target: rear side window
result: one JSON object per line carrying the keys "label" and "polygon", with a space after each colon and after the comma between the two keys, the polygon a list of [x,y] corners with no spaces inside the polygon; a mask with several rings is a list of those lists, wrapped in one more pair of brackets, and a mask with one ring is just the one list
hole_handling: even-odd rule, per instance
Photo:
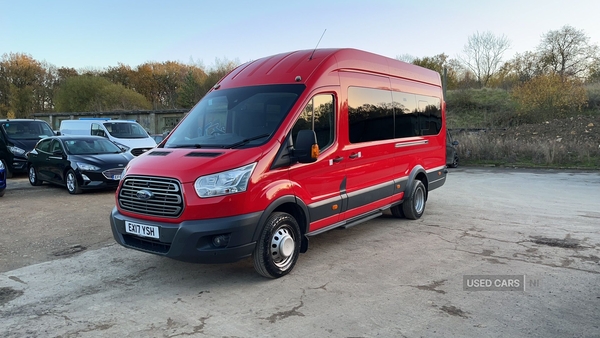
{"label": "rear side window", "polygon": [[401,92],[369,88],[349,87],[348,95],[349,141],[355,143],[419,136],[436,135],[440,132],[442,124],[441,103],[440,98]]}
{"label": "rear side window", "polygon": [[313,97],[305,107],[299,117],[292,130],[292,139],[296,142],[296,137],[299,131],[309,129],[314,131],[317,137],[318,148],[322,150],[330,146],[334,140],[334,121],[335,117],[334,102],[334,98],[332,94],[320,94]]}
{"label": "rear side window", "polygon": [[368,88],[350,87],[348,93],[348,111],[350,139],[351,143],[367,142],[394,138],[394,114],[391,91],[388,91]]}

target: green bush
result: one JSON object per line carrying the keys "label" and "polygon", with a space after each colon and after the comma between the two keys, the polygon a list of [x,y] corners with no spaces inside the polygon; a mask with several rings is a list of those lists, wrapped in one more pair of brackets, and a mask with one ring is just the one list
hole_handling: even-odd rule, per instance
{"label": "green bush", "polygon": [[483,89],[472,89],[448,91],[446,99],[447,107],[447,120],[449,128],[471,128],[494,127],[503,127],[510,119],[509,117],[515,114],[515,105],[509,92],[502,89],[493,89],[485,88]]}
{"label": "green bush", "polygon": [[576,80],[571,80],[563,78],[558,75],[544,75],[537,77],[514,88],[512,92],[514,98],[517,103],[517,115],[518,123],[539,123],[550,119],[559,118],[564,118],[570,116],[574,113],[580,113],[587,102],[587,93],[582,83]]}

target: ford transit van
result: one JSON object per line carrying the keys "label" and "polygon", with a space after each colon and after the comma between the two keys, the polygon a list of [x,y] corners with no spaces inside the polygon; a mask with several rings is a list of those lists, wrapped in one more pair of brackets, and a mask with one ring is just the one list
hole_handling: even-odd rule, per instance
{"label": "ford transit van", "polygon": [[418,219],[423,215],[430,193],[444,184],[446,177],[446,141],[445,110],[440,75],[436,72],[396,60],[354,49],[320,49],[291,52],[267,57],[241,65],[219,81],[158,147],[132,160],[122,175],[110,221],[115,240],[125,247],[184,261],[207,263],[231,262],[251,256],[257,273],[270,278],[281,277],[292,270],[300,254],[308,249],[309,237],[336,228],[346,228],[373,219],[389,209],[398,218]]}
{"label": "ford transit van", "polygon": [[62,120],[60,126],[60,133],[63,135],[93,135],[105,137],[112,141],[129,152],[132,156],[137,156],[151,149],[157,145],[154,140],[141,125],[134,121],[124,120],[112,120],[108,119],[104,120],[94,119],[81,119],[79,120]]}

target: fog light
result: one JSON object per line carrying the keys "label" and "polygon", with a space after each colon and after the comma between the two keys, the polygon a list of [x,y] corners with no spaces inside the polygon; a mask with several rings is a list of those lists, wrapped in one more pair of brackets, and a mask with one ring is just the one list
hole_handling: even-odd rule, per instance
{"label": "fog light", "polygon": [[90,178],[88,177],[84,174],[81,175],[84,181],[90,181]]}
{"label": "fog light", "polygon": [[212,242],[215,247],[226,247],[228,244],[230,239],[230,235],[218,235],[213,238]]}

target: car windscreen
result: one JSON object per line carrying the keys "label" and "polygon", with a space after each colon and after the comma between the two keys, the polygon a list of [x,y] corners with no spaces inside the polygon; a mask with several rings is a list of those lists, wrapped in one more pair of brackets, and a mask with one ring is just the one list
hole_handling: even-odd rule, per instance
{"label": "car windscreen", "polygon": [[116,145],[112,142],[107,139],[101,138],[96,139],[70,139],[64,141],[68,153],[74,155],[86,155],[109,154],[119,153],[123,151]]}
{"label": "car windscreen", "polygon": [[18,140],[26,140],[39,139],[55,135],[53,131],[46,122],[40,121],[7,121],[0,123],[0,126],[4,131],[6,135],[9,139]]}
{"label": "car windscreen", "polygon": [[103,124],[107,130],[109,134],[115,138],[126,139],[137,139],[148,138],[149,136],[145,129],[136,123],[120,122],[104,122]]}
{"label": "car windscreen", "polygon": [[305,88],[304,84],[290,84],[286,85],[270,85],[241,87],[228,89],[214,90],[205,96],[188,114],[178,127],[174,131],[164,146],[166,148],[232,148],[246,146],[255,146],[265,143],[278,127]]}

